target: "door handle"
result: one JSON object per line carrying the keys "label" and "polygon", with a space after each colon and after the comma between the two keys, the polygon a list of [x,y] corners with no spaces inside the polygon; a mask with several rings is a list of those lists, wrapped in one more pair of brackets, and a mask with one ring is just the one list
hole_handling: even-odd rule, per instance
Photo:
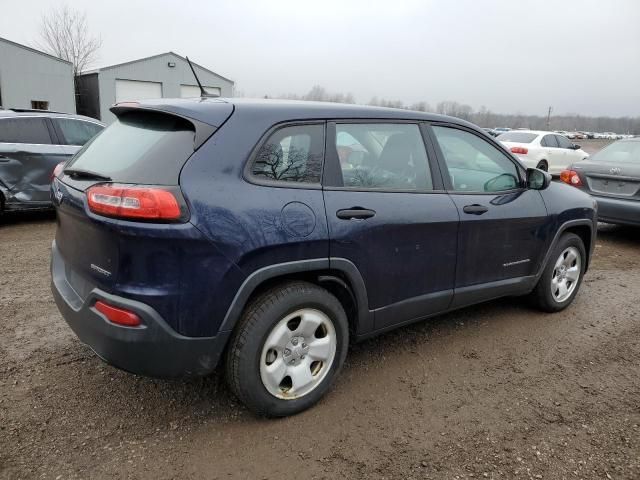
{"label": "door handle", "polygon": [[376,212],[373,210],[367,209],[360,207],[353,207],[349,209],[342,209],[337,211],[336,214],[337,218],[342,219],[348,220],[353,219],[365,219],[370,218],[374,216]]}
{"label": "door handle", "polygon": [[472,204],[474,205],[468,205],[463,207],[463,209],[464,213],[477,215],[481,215],[485,213],[489,210],[489,208],[485,206],[477,204]]}

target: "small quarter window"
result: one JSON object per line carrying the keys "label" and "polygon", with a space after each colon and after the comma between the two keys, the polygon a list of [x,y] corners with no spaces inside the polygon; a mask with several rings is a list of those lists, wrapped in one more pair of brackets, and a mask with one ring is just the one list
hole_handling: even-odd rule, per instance
{"label": "small quarter window", "polygon": [[320,183],[324,150],[324,126],[320,124],[300,125],[283,127],[274,132],[260,148],[252,164],[252,175],[258,178],[275,181],[316,184]]}

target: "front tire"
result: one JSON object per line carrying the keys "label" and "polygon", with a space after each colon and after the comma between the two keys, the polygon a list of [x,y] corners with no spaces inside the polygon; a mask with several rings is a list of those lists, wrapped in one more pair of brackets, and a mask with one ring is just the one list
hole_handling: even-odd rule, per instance
{"label": "front tire", "polygon": [[347,353],[349,337],[347,317],[341,303],[326,290],[308,282],[296,281],[279,285],[256,297],[247,307],[231,338],[226,357],[226,376],[231,390],[251,411],[259,415],[274,417],[282,417],[298,413],[312,406],[328,391],[339,372]]}
{"label": "front tire", "polygon": [[553,250],[546,266],[531,296],[534,305],[545,312],[558,312],[568,307],[575,297],[581,285],[586,266],[586,252],[584,244],[580,237],[571,233],[565,233],[560,238]]}

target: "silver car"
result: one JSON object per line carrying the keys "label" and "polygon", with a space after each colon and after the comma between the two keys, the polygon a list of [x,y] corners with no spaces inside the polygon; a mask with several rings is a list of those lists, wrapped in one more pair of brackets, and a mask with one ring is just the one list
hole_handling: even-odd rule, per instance
{"label": "silver car", "polygon": [[640,138],[631,138],[614,142],[589,158],[574,164],[561,173],[561,180],[569,184],[577,187],[592,195],[598,202],[598,218],[601,222],[640,226]]}
{"label": "silver car", "polygon": [[12,109],[14,110],[0,110],[0,214],[5,211],[52,208],[49,190],[51,176],[56,165],[69,159],[86,143],[104,128],[103,124],[89,117],[45,111]]}

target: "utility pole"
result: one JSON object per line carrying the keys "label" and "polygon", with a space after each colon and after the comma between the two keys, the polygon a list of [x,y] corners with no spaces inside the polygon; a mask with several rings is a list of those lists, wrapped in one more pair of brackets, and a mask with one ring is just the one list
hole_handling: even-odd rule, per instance
{"label": "utility pole", "polygon": [[548,111],[546,126],[547,124],[547,130],[550,131],[550,118],[551,114],[553,111],[553,107],[551,106],[549,106]]}

